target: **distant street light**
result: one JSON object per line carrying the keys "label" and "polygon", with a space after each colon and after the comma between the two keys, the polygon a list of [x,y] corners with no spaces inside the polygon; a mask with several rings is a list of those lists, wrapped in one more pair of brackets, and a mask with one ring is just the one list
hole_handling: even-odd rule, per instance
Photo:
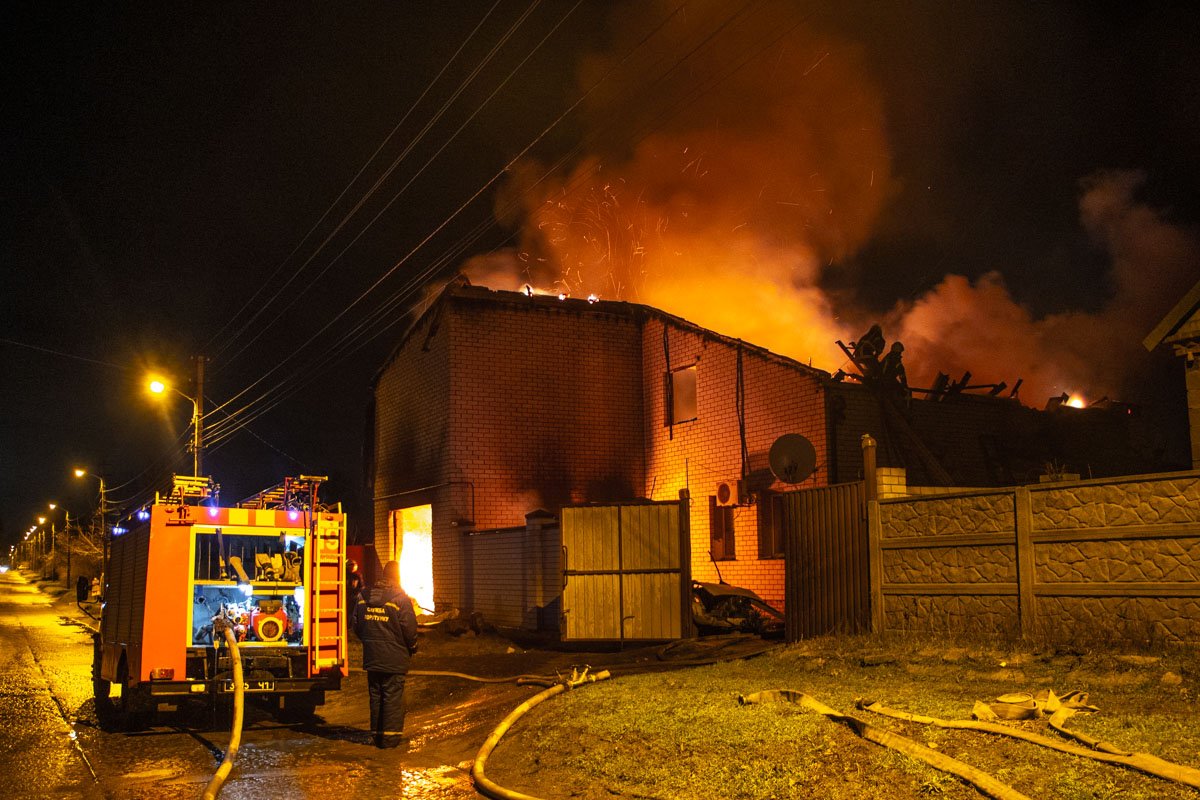
{"label": "distant street light", "polygon": [[[70,582],[72,569],[71,558],[71,546],[70,517],[69,510],[64,507],[62,509],[64,517],[64,531],[66,535],[66,550],[67,558],[66,565],[67,567],[66,580]],[[51,520],[51,554],[52,562],[55,558],[56,538],[55,525],[54,520],[52,515]],[[53,512],[59,509],[59,505],[53,502],[48,504],[50,511]]]}
{"label": "distant street light", "polygon": [[98,513],[100,521],[102,548],[102,569],[104,576],[103,586],[107,579],[107,572],[109,557],[109,542],[110,536],[107,528],[106,515],[107,509],[106,486],[103,478],[80,468],[74,468],[74,475],[78,478],[91,477],[97,479],[99,483],[99,500]]}
{"label": "distant street light", "polygon": [[45,565],[45,560],[47,553],[45,524],[48,519],[44,516],[37,516],[37,522],[40,529],[38,533],[38,549],[43,562],[42,565],[42,576],[46,578]]}
{"label": "distant street light", "polygon": [[193,455],[193,474],[198,477],[202,474],[202,415],[201,410],[202,402],[200,398],[195,398],[185,394],[162,380],[155,378],[148,383],[148,388],[151,393],[158,395],[163,395],[169,390],[189,401],[193,404],[193,415],[192,419],[193,437],[192,447]]}

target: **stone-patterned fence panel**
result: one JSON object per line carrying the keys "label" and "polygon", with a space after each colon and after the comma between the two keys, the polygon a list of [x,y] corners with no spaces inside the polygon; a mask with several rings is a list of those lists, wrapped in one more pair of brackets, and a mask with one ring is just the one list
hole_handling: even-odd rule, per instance
{"label": "stone-patterned fence panel", "polygon": [[1121,641],[1131,643],[1200,642],[1200,473],[1189,472],[872,501],[869,505],[872,626],[874,630],[977,632],[1035,636],[1055,640]]}

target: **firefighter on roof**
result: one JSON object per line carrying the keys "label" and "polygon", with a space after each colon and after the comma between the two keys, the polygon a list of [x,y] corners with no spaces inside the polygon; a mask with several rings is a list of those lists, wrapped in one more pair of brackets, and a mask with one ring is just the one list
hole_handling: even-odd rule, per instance
{"label": "firefighter on roof", "polygon": [[385,566],[383,579],[357,600],[351,620],[353,628],[363,644],[363,668],[367,671],[371,724],[375,745],[381,749],[400,745],[405,715],[404,686],[412,655],[417,649],[417,624],[411,599],[400,586],[399,564],[390,560]]}

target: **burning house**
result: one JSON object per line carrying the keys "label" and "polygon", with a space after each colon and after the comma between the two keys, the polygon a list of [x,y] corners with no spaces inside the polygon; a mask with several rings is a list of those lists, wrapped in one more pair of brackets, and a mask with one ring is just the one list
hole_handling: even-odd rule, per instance
{"label": "burning house", "polygon": [[[867,432],[879,441],[879,465],[907,472],[909,483],[948,486],[987,486],[1034,480],[1047,461],[1047,447],[1067,447],[1085,431],[1114,421],[1116,434],[1089,465],[1096,474],[1140,467],[1110,456],[1129,440],[1127,414],[1037,412],[998,392],[975,393],[967,380],[919,391],[903,386],[894,374],[834,375],[699,326],[650,306],[488,290],[459,281],[448,286],[413,323],[375,377],[371,459],[376,553],[401,560],[405,586],[424,607],[478,612],[497,625],[561,632],[576,607],[563,601],[564,575],[601,582],[613,569],[580,570],[557,527],[567,508],[636,507],[616,525],[653,527],[658,504],[678,503],[683,518],[671,521],[686,546],[640,576],[641,595],[614,600],[619,628],[652,603],[675,605],[675,589],[656,581],[659,574],[745,586],[779,607],[785,603],[785,576],[779,500],[787,491],[858,479],[862,472],[861,437]],[[772,445],[785,436],[812,445],[803,468],[789,474],[771,459]],[[648,638],[671,638],[670,624]],[[862,342],[847,351],[861,360]]]}

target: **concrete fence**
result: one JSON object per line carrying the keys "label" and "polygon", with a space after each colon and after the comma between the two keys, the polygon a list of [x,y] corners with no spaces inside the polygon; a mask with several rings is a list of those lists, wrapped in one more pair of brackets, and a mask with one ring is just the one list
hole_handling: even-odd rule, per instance
{"label": "concrete fence", "polygon": [[871,500],[868,504],[872,630],[971,632],[1035,637],[1058,641],[1106,641],[1134,643],[1200,642],[1200,471]]}

